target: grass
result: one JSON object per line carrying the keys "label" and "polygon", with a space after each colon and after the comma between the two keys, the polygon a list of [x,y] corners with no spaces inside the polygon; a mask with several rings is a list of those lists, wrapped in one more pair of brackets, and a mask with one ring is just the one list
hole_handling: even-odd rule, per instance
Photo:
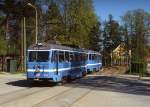
{"label": "grass", "polygon": [[16,71],[14,72],[4,72],[0,71],[0,74],[25,74],[25,72]]}

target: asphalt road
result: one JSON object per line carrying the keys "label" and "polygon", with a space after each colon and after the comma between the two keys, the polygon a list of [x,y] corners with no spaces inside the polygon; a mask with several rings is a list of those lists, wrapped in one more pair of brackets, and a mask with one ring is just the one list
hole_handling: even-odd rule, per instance
{"label": "asphalt road", "polygon": [[144,80],[146,81],[141,81],[131,77],[127,79],[127,77],[125,76],[105,76],[90,75],[84,78],[75,80],[70,83],[66,84],[62,86],[58,86],[55,84],[48,82],[36,82],[32,84],[28,83],[25,78],[27,78],[23,75],[17,74],[9,75],[11,74],[0,74],[0,107],[150,107],[150,79]]}

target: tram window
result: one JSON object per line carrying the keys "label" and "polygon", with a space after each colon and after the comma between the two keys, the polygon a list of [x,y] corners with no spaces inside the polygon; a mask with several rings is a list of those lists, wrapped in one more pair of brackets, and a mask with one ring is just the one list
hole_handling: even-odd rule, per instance
{"label": "tram window", "polygon": [[86,57],[87,59],[87,55],[85,54],[83,54],[82,59],[83,61],[87,60]]}
{"label": "tram window", "polygon": [[69,52],[65,52],[65,61],[69,61]]}
{"label": "tram window", "polygon": [[94,60],[97,60],[97,56],[98,55],[94,54]]}
{"label": "tram window", "polygon": [[75,53],[75,61],[78,61],[78,53]]}
{"label": "tram window", "polygon": [[81,63],[82,59],[82,55],[81,52],[78,56],[78,61],[80,61]]}
{"label": "tram window", "polygon": [[88,60],[88,54],[85,55],[85,60]]}
{"label": "tram window", "polygon": [[80,63],[81,59],[80,56],[82,55],[78,53],[77,52],[77,57],[76,61],[79,61]]}
{"label": "tram window", "polygon": [[29,62],[35,62],[33,61],[40,62],[47,62],[49,59],[49,52],[47,51],[30,51],[29,54]]}
{"label": "tram window", "polygon": [[83,54],[83,61],[88,60],[88,54]]}
{"label": "tram window", "polygon": [[52,57],[51,62],[57,62],[58,58],[57,55],[57,51],[53,51],[52,53]]}
{"label": "tram window", "polygon": [[97,56],[97,60],[100,60],[100,56],[98,54]]}
{"label": "tram window", "polygon": [[96,54],[93,54],[92,56],[92,60],[96,60],[97,59],[96,56],[97,58]]}
{"label": "tram window", "polygon": [[100,60],[100,55],[97,55],[97,60]]}
{"label": "tram window", "polygon": [[98,60],[98,55],[95,54],[95,60]]}
{"label": "tram window", "polygon": [[59,52],[59,62],[64,62],[64,52]]}
{"label": "tram window", "polygon": [[70,58],[70,61],[74,61],[74,54],[72,53],[69,54]]}
{"label": "tram window", "polygon": [[37,60],[36,59],[37,55],[36,56],[37,52],[32,51],[34,52],[29,52],[29,62],[33,62]]}
{"label": "tram window", "polygon": [[95,55],[93,53],[92,58],[93,61],[95,59]]}
{"label": "tram window", "polygon": [[49,52],[45,51],[41,52],[38,52],[38,59],[36,59],[40,62],[47,62],[49,59]]}
{"label": "tram window", "polygon": [[84,54],[80,54],[80,61],[84,61]]}
{"label": "tram window", "polygon": [[75,55],[75,61],[79,62],[81,59],[80,60],[80,55],[81,54],[77,53]]}
{"label": "tram window", "polygon": [[89,54],[89,60],[92,60],[92,54]]}

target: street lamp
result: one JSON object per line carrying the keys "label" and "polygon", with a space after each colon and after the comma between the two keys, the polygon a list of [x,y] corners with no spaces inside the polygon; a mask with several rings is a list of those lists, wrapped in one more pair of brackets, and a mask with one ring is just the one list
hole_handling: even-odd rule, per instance
{"label": "street lamp", "polygon": [[[23,36],[24,34],[23,39],[23,44],[22,45],[24,49],[23,48],[24,54],[24,71],[26,71],[26,19],[24,16],[23,21]],[[35,37],[36,35],[35,41],[37,45],[37,43],[38,29],[38,25],[37,16],[37,10],[35,6],[34,6],[30,3],[27,4],[27,5],[35,9],[36,15],[36,34]],[[22,58],[23,58],[23,57],[22,56]]]}
{"label": "street lamp", "polygon": [[36,35],[35,42],[37,45],[38,37],[37,39],[38,33],[38,22],[37,9],[35,6],[30,3],[27,4],[27,5],[35,9],[36,14],[35,18],[36,16],[36,33],[35,37]]}

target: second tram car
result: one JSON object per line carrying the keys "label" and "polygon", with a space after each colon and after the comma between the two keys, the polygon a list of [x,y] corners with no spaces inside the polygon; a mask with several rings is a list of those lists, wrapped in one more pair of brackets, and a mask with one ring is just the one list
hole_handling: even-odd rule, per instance
{"label": "second tram car", "polygon": [[89,50],[88,49],[87,54],[88,56],[86,60],[86,69],[87,73],[91,73],[99,71],[102,67],[102,59],[101,61],[102,57],[101,59],[101,54],[97,52]]}

